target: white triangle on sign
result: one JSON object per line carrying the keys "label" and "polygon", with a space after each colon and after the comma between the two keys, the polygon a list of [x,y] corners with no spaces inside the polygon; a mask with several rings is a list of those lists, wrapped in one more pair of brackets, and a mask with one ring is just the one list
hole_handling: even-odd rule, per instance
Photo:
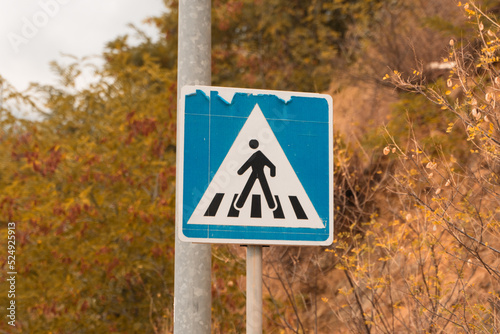
{"label": "white triangle on sign", "polygon": [[[311,202],[260,108],[256,105],[237,136],[234,142],[187,223],[190,224],[209,225],[279,227],[310,228],[324,228],[324,224]],[[262,190],[267,180],[271,196],[266,196],[267,191]],[[249,190],[246,198],[241,199],[246,185]],[[250,179],[254,180],[253,186],[246,184]],[[272,165],[275,169],[275,175],[271,176]],[[272,199],[269,203],[268,198]]]}

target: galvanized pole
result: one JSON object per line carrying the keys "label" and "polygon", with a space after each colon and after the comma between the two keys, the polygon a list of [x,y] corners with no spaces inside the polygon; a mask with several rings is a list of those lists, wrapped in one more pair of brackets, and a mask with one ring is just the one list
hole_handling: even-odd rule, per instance
{"label": "galvanized pole", "polygon": [[247,293],[246,300],[246,334],[262,334],[262,287],[262,246],[249,246],[247,248],[246,269],[247,267],[246,278],[247,285],[246,288]]}
{"label": "galvanized pole", "polygon": [[[176,232],[175,244],[174,315],[174,334],[210,334],[211,330],[211,245],[185,243],[180,241]],[[179,0],[178,53],[178,102],[180,97],[181,87],[190,84],[211,85],[211,0]]]}

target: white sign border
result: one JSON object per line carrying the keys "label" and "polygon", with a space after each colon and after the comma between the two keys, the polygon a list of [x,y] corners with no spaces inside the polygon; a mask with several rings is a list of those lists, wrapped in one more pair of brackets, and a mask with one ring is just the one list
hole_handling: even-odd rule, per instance
{"label": "white sign border", "polygon": [[[256,89],[195,85],[187,85],[182,87],[177,109],[176,164],[176,192],[175,215],[175,227],[176,233],[180,240],[184,242],[216,244],[264,245],[316,246],[327,246],[331,245],[333,241],[334,221],[334,186],[333,181],[334,177],[333,146],[333,101],[331,96],[326,94],[286,91]],[[185,96],[195,92],[200,89],[205,92],[215,90],[219,92],[226,90],[227,96],[231,96],[237,93],[242,93],[258,95],[274,95],[287,102],[291,96],[295,96],[316,98],[321,97],[327,100],[329,108],[328,118],[329,126],[329,198],[330,202],[329,209],[329,236],[325,241],[293,240],[242,239],[194,238],[185,236],[183,232],[183,198],[184,160]]]}

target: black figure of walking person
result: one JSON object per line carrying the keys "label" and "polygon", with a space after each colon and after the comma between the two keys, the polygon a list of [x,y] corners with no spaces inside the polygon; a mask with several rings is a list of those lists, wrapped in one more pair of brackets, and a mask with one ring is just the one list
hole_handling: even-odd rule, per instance
{"label": "black figure of walking person", "polygon": [[[275,178],[276,172],[276,168],[266,156],[259,150],[258,150],[245,162],[237,172],[241,176],[247,169],[251,167],[252,171],[246,184],[236,204],[237,208],[241,209],[245,203],[248,196],[256,180],[258,179],[260,183],[269,208],[274,210],[275,206],[275,203],[264,173],[264,167],[267,166],[270,170],[270,176]],[[257,149],[259,145],[258,141],[254,139],[249,141],[249,146],[253,149]]]}

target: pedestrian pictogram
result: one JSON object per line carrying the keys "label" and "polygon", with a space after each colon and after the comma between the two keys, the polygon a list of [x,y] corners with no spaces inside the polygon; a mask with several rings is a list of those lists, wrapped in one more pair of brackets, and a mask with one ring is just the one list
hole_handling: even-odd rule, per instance
{"label": "pedestrian pictogram", "polygon": [[[263,153],[259,150],[252,155],[238,171],[238,175],[242,175],[247,169],[251,168],[252,171],[248,180],[243,190],[236,203],[236,206],[241,209],[243,206],[256,180],[259,181],[268,205],[270,209],[274,209],[275,205],[264,171],[264,167],[268,167],[270,170],[270,176],[274,177],[276,173],[276,168]],[[248,145],[253,149],[257,149],[259,145],[258,139],[251,139]]]}
{"label": "pedestrian pictogram", "polygon": [[[239,209],[243,207],[254,184],[258,180],[264,193],[265,198],[270,209],[274,210],[274,218],[282,219],[284,217],[281,205],[275,206],[279,201],[278,197],[276,197],[276,203],[273,197],[264,173],[264,167],[269,167],[270,171],[270,176],[274,177],[276,173],[276,168],[263,153],[259,150],[250,157],[238,171],[238,175],[242,175],[247,169],[251,168],[252,171],[248,180],[241,194],[235,194],[228,213],[228,217],[239,217]],[[224,195],[223,193],[217,193],[213,199],[204,215],[205,216],[215,216],[217,212]],[[252,195],[251,218],[261,218],[261,214],[260,195]],[[258,139],[251,139],[248,145],[253,149],[257,149],[259,145]]]}
{"label": "pedestrian pictogram", "polygon": [[311,245],[329,245],[333,238],[333,143],[331,97],[319,94],[192,86],[182,88],[178,122],[177,210],[176,215],[179,220],[179,237],[185,241],[220,243]]}
{"label": "pedestrian pictogram", "polygon": [[323,224],[291,165],[262,112],[260,106],[256,104],[215,175],[189,220],[187,224],[281,227],[287,226],[313,228],[325,228]]}

